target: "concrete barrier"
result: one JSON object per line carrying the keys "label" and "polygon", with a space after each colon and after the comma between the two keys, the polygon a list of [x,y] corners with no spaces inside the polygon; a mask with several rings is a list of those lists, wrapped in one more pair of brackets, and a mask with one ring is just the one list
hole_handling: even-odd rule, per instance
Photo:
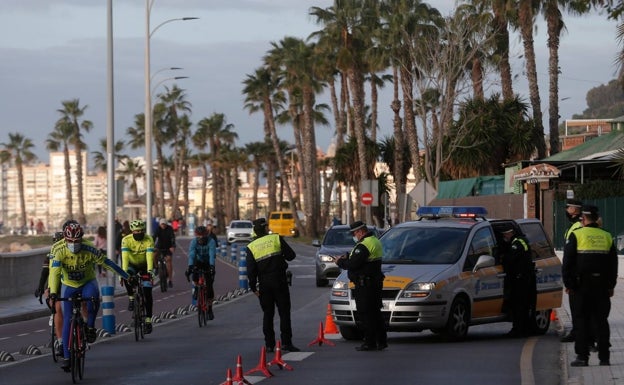
{"label": "concrete barrier", "polygon": [[43,261],[50,250],[49,246],[25,251],[10,253],[0,253],[0,300],[31,294],[34,296],[34,293],[39,281]]}

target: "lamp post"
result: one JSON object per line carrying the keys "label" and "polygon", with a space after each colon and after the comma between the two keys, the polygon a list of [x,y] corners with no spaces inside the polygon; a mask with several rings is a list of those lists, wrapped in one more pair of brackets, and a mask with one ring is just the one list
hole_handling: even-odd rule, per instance
{"label": "lamp post", "polygon": [[151,10],[154,0],[145,0],[146,5],[145,10],[145,43],[144,66],[145,90],[144,122],[145,138],[146,196],[146,230],[148,234],[152,235],[153,199],[153,172],[152,149],[152,117],[151,94],[150,51],[150,41],[151,37],[158,29],[164,25],[174,21],[185,21],[199,19],[196,17],[188,17],[169,19],[157,25],[152,31],[150,25],[150,16]]}

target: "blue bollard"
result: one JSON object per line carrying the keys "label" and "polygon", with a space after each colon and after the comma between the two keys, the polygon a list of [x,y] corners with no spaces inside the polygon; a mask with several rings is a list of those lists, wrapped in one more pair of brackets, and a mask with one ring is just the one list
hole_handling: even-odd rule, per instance
{"label": "blue bollard", "polygon": [[239,253],[239,259],[246,259],[247,252],[246,254],[246,252],[247,248],[245,247],[241,247]]}
{"label": "blue bollard", "polygon": [[114,303],[114,286],[102,286],[101,290],[102,292],[102,328],[107,332],[111,334],[115,334],[115,326]]}
{"label": "blue bollard", "polygon": [[224,242],[222,242],[220,246],[221,257],[224,259],[227,257],[227,244]]}
{"label": "blue bollard", "polygon": [[[239,268],[239,287],[243,289],[248,289],[248,280],[247,273],[246,258],[245,258],[241,256],[241,257],[238,264]],[[242,254],[244,252],[246,256],[246,252],[244,250],[240,253]]]}
{"label": "blue bollard", "polygon": [[233,264],[236,260],[237,253],[238,247],[236,243],[232,243],[231,246],[231,260]]}

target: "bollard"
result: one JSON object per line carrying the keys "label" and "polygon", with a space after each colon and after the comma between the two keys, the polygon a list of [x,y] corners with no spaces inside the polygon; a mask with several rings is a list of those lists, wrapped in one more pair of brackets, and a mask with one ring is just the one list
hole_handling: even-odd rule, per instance
{"label": "bollard", "polygon": [[222,242],[220,246],[221,257],[224,259],[227,257],[227,246],[226,242]]}
{"label": "bollard", "polygon": [[[248,289],[248,279],[247,274],[246,257],[246,253],[243,248],[241,253],[241,257],[238,264],[239,268],[239,287],[243,289]],[[243,252],[244,252],[245,256],[242,256]]]}
{"label": "bollard", "polygon": [[241,247],[239,253],[239,259],[246,259],[247,252],[246,254],[246,252],[247,248],[245,247]]}
{"label": "bollard", "polygon": [[115,334],[115,326],[114,303],[114,286],[102,286],[102,328],[110,334]]}
{"label": "bollard", "polygon": [[232,243],[231,246],[231,260],[233,264],[236,260],[237,253],[238,247],[236,243]]}

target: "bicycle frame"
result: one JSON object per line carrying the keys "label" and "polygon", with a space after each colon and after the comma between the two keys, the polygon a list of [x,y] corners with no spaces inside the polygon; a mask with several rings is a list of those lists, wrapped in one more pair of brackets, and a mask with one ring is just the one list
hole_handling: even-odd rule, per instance
{"label": "bicycle frame", "polygon": [[[77,293],[73,296],[64,298],[56,298],[60,301],[70,301],[72,304],[72,308],[70,326],[70,333],[68,341],[68,347],[70,354],[70,370],[72,374],[72,381],[74,383],[83,378],[86,353],[88,347],[88,343],[86,337],[86,323],[82,316],[82,302],[87,301],[96,302],[96,297],[83,298],[81,293]],[[54,306],[52,306],[53,312],[55,312]]]}
{"label": "bicycle frame", "polygon": [[145,334],[145,319],[146,315],[145,304],[145,298],[143,290],[143,281],[148,281],[152,278],[148,275],[138,275],[138,274],[134,276],[134,292],[135,304],[133,312],[133,318],[135,333],[135,341],[139,341],[139,339],[143,339]]}
{"label": "bicycle frame", "polygon": [[207,325],[208,295],[208,289],[206,283],[207,276],[205,275],[209,272],[199,268],[195,268],[195,272],[198,274],[197,289],[197,300],[198,322],[200,327]]}
{"label": "bicycle frame", "polygon": [[168,273],[166,261],[166,255],[167,257],[166,249],[156,249],[155,251],[157,254],[157,260],[158,272],[160,283],[160,288],[161,292],[166,292],[168,287]]}

